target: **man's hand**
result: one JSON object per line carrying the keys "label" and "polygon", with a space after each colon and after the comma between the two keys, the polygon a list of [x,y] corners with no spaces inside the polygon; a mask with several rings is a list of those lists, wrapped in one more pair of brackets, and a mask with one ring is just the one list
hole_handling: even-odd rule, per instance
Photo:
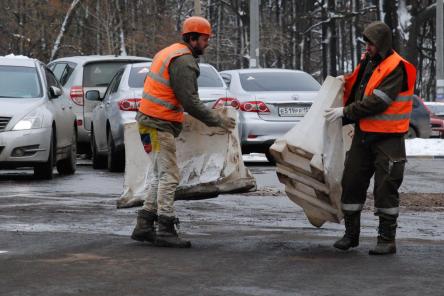
{"label": "man's hand", "polygon": [[337,79],[343,83],[345,82],[345,80],[344,75],[340,75],[335,78]]}
{"label": "man's hand", "polygon": [[324,116],[328,122],[333,122],[338,119],[342,118],[344,115],[343,111],[344,107],[339,107],[337,108],[329,108],[325,110]]}
{"label": "man's hand", "polygon": [[233,118],[226,116],[221,115],[220,118],[220,127],[228,131],[229,131],[235,128],[236,124],[236,120]]}

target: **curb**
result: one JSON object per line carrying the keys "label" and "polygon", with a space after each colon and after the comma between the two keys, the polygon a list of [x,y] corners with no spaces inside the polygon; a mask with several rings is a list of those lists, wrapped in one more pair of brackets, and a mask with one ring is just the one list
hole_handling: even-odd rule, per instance
{"label": "curb", "polygon": [[407,158],[422,159],[444,159],[444,155],[407,155]]}

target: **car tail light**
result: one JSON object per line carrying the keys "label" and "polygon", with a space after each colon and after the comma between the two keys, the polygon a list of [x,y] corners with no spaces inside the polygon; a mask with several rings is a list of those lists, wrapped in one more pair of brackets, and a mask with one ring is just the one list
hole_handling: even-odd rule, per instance
{"label": "car tail light", "polygon": [[83,122],[81,119],[77,119],[76,121],[76,125],[78,126],[82,126]]}
{"label": "car tail light", "polygon": [[141,98],[130,98],[126,99],[123,99],[119,101],[118,102],[119,109],[123,111],[138,111],[138,110],[140,103]]}
{"label": "car tail light", "polygon": [[235,98],[231,98],[226,97],[222,98],[219,98],[214,104],[212,108],[215,109],[221,108],[229,106],[235,108],[235,109],[239,109],[240,104],[238,100]]}
{"label": "car tail light", "polygon": [[84,104],[84,95],[82,86],[72,86],[70,90],[70,97],[72,101],[76,104],[80,106],[83,106]]}
{"label": "car tail light", "polygon": [[246,112],[269,113],[270,111],[265,103],[261,101],[248,101],[240,104],[240,110]]}

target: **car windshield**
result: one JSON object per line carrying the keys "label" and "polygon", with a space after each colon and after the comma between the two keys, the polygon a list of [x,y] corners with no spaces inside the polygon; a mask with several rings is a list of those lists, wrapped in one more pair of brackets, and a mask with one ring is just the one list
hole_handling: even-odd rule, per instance
{"label": "car windshield", "polygon": [[431,112],[437,115],[444,115],[444,104],[440,105],[436,104],[428,104],[427,106]]}
{"label": "car windshield", "polygon": [[214,68],[207,66],[201,66],[200,69],[200,74],[198,78],[198,87],[222,87],[224,86],[223,82],[221,78]]}
{"label": "car windshield", "polygon": [[143,88],[145,79],[146,76],[149,71],[149,65],[145,66],[147,67],[133,67],[130,72],[128,84],[131,88]]}
{"label": "car windshield", "polygon": [[42,92],[39,77],[36,68],[32,67],[14,66],[0,66],[0,98],[33,98],[42,96]]}
{"label": "car windshield", "polygon": [[84,68],[84,76],[83,85],[86,87],[107,87],[111,80],[120,68],[129,63],[127,62],[112,62],[106,61],[108,62],[102,62],[88,63]]}
{"label": "car windshield", "polygon": [[320,88],[320,84],[316,80],[306,73],[302,72],[252,72],[250,73],[241,73],[239,74],[242,87],[245,91],[257,92],[270,91],[318,91]]}

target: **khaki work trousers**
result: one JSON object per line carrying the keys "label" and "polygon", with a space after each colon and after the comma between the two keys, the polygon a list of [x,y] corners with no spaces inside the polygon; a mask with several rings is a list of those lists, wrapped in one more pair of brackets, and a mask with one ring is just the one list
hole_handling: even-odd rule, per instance
{"label": "khaki work trousers", "polygon": [[174,205],[174,200],[176,189],[179,183],[179,170],[176,157],[176,145],[174,136],[171,133],[159,131],[153,128],[149,128],[139,125],[139,131],[143,145],[152,162],[153,170],[153,174],[148,195],[144,203],[143,209],[150,212],[155,212],[159,215],[174,217],[176,216]]}
{"label": "khaki work trousers", "polygon": [[365,202],[370,181],[374,174],[374,191],[373,189],[375,207],[374,211],[376,216],[387,216],[395,218],[399,216],[399,195],[398,190],[403,180],[404,170],[406,159],[404,138],[399,136],[390,136],[386,138],[368,143],[365,138],[362,132],[357,131],[353,139],[351,147],[347,153],[342,182],[343,191],[341,200],[344,213],[350,213],[361,211]]}

